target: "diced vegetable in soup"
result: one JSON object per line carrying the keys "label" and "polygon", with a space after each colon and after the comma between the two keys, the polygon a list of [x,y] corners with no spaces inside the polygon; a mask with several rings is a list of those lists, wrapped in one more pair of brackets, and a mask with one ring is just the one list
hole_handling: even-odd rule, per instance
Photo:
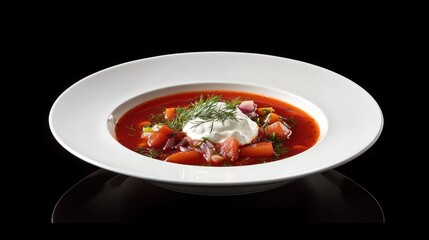
{"label": "diced vegetable in soup", "polygon": [[317,142],[320,133],[317,123],[310,115],[298,108],[280,100],[247,92],[223,91],[200,91],[179,93],[158,98],[142,103],[125,113],[119,120],[115,128],[116,138],[122,145],[145,156],[164,161],[182,164],[212,166],[235,166],[256,164],[280,160],[300,153],[311,147]]}

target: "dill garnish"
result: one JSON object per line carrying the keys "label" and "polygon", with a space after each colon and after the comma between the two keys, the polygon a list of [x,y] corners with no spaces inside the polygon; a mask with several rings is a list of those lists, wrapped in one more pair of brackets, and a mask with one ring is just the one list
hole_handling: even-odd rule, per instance
{"label": "dill garnish", "polygon": [[162,150],[158,149],[151,148],[147,148],[137,147],[136,152],[137,152],[145,156],[147,156],[153,158],[158,158],[162,152]]}
{"label": "dill garnish", "polygon": [[158,123],[160,123],[166,120],[165,119],[164,117],[165,115],[164,113],[160,113],[158,114],[151,114],[149,121],[153,123],[153,122]]}
{"label": "dill garnish", "polygon": [[[194,121],[195,125],[193,127],[197,127],[202,124],[207,122],[211,123],[210,133],[213,129],[214,122],[220,121],[223,125],[226,120],[231,120],[239,121],[236,116],[237,112],[237,107],[240,103],[239,97],[229,101],[226,100],[222,101],[221,96],[217,95],[212,95],[205,98],[202,94],[199,99],[193,103],[186,107],[176,109],[176,117],[172,119],[162,119],[161,123],[162,122],[169,126],[170,128],[178,130],[183,128],[183,127],[189,120],[199,119]],[[224,104],[218,107],[219,102],[223,102]]]}
{"label": "dill garnish", "polygon": [[238,121],[236,116],[237,110],[236,106],[239,104],[239,100],[235,99],[231,101],[224,101],[225,104],[219,107],[218,103],[221,102],[221,96],[216,95],[212,95],[205,99],[201,96],[199,101],[192,105],[192,106],[187,113],[188,121],[192,119],[196,119],[197,118],[201,120],[194,121],[195,125],[192,127],[194,128],[204,123],[211,122],[210,133],[213,129],[214,122],[222,122],[223,125],[226,120],[233,120]]}
{"label": "dill garnish", "polygon": [[295,126],[297,123],[296,119],[292,116],[287,118],[283,117],[280,117],[280,118],[284,123],[291,128]]}
{"label": "dill garnish", "polygon": [[278,156],[280,156],[285,154],[289,151],[288,150],[284,145],[284,141],[276,135],[275,131],[274,133],[268,135],[268,138],[265,140],[272,142],[273,147],[275,155]]}

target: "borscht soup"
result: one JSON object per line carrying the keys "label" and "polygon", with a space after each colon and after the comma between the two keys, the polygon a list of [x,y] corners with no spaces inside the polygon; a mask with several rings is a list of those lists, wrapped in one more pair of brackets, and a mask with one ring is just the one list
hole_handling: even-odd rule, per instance
{"label": "borscht soup", "polygon": [[319,126],[312,116],[300,109],[286,102],[270,97],[247,92],[216,90],[204,90],[196,92],[183,92],[160,97],[141,103],[128,111],[120,117],[115,127],[115,133],[117,141],[127,148],[145,156],[163,161],[182,164],[208,166],[235,166],[248,165],[271,162],[287,158],[300,153],[312,147],[319,140],[320,131]]}

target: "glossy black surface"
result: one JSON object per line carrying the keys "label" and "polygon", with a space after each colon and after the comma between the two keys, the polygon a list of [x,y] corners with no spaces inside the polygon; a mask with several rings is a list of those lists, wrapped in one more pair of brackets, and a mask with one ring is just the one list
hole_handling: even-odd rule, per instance
{"label": "glossy black surface", "polygon": [[196,214],[195,218],[220,219],[231,214],[242,216],[247,214],[251,208],[252,217],[263,219],[266,215],[273,219],[278,219],[282,222],[305,223],[384,223],[383,211],[374,197],[357,184],[337,171],[333,170],[303,178],[276,189],[253,194],[234,196],[205,196],[180,193],[160,188],[140,179],[102,170],[98,170],[82,180],[65,193],[55,207],[52,216],[52,223],[115,223],[144,222],[159,218],[161,211],[167,221],[179,222],[189,218],[189,214]]}

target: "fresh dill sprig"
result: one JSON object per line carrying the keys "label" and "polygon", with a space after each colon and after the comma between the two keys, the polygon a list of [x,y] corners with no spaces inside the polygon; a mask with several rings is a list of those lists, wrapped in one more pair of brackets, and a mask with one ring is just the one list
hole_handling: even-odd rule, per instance
{"label": "fresh dill sprig", "polygon": [[281,117],[280,115],[280,118],[284,123],[291,128],[293,128],[297,123],[296,119],[293,116],[285,118],[286,117]]}
{"label": "fresh dill sprig", "polygon": [[235,109],[241,102],[241,98],[239,97],[237,97],[231,100],[226,100],[222,101],[226,104],[226,108],[231,109]]}
{"label": "fresh dill sprig", "polygon": [[163,123],[165,120],[165,113],[160,113],[158,114],[151,114],[149,121],[153,123],[155,122],[156,123]]}
{"label": "fresh dill sprig", "polygon": [[202,124],[207,123],[211,123],[210,132],[212,131],[215,122],[222,122],[223,125],[226,120],[233,120],[238,121],[236,116],[237,112],[237,105],[240,103],[238,98],[234,99],[230,101],[223,101],[224,105],[219,107],[218,104],[221,100],[221,96],[217,95],[213,95],[204,99],[202,95],[199,101],[193,104],[187,113],[188,120],[199,118],[201,120],[194,121],[195,125],[192,127],[195,128]]}
{"label": "fresh dill sprig", "polygon": [[268,135],[268,138],[265,140],[272,142],[273,147],[275,155],[278,156],[280,156],[285,154],[289,151],[288,150],[284,145],[284,140],[283,140],[277,136],[275,132],[273,133]]}
{"label": "fresh dill sprig", "polygon": [[137,152],[141,154],[148,157],[155,158],[155,159],[159,157],[162,152],[162,150],[158,149],[151,148],[147,148],[137,147],[136,152]]}
{"label": "fresh dill sprig", "polygon": [[166,119],[165,116],[165,112],[164,112],[157,114],[152,114],[150,117],[150,122],[155,123],[164,124],[176,131],[180,131],[183,127],[184,123],[182,117],[184,108],[176,108],[176,117],[172,119]]}
{"label": "fresh dill sprig", "polygon": [[[176,108],[176,116],[171,119],[165,119],[165,112],[160,114],[153,115],[150,117],[150,121],[153,122],[165,124],[169,127],[173,129],[178,131],[182,129],[185,124],[189,121],[198,118],[200,119],[198,121],[194,121],[195,125],[192,127],[197,127],[204,123],[211,122],[211,132],[213,128],[214,122],[219,121],[223,124],[227,120],[231,119],[236,121],[240,120],[236,116],[237,107],[241,102],[239,97],[235,98],[231,100],[222,100],[222,96],[218,95],[210,95],[205,98],[202,94],[199,99],[189,105],[185,107],[180,107]],[[218,107],[218,102],[223,102],[225,105]]]}

